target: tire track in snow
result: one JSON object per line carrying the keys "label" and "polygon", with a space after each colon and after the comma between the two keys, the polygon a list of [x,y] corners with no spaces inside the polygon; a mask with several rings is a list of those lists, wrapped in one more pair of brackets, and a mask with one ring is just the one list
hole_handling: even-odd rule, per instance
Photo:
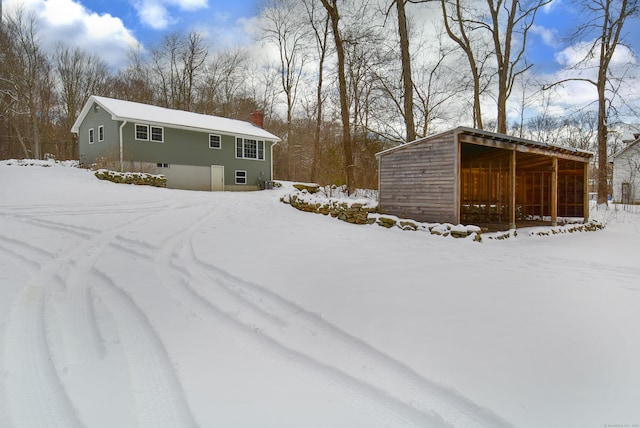
{"label": "tire track in snow", "polygon": [[[175,235],[158,251],[155,264],[158,275],[165,285],[183,305],[191,310],[195,308],[200,316],[208,313],[229,328],[254,342],[266,347],[277,354],[318,374],[376,404],[376,413],[380,413],[382,408],[386,409],[386,420],[396,423],[401,418],[410,426],[444,426],[488,428],[509,427],[508,423],[462,396],[427,380],[405,365],[389,357],[367,344],[261,286],[244,281],[198,259],[193,248],[192,239],[193,232],[214,211],[212,211],[183,232]],[[211,288],[202,285],[217,285],[217,291],[211,297]],[[310,343],[316,344],[313,351],[304,348]],[[165,278],[175,278],[171,284]]]}
{"label": "tire track in snow", "polygon": [[10,412],[11,424],[13,428],[32,428],[36,427],[59,428],[79,428],[81,425],[56,372],[48,347],[45,327],[44,307],[48,291],[42,285],[28,284],[23,291],[18,301],[14,304],[7,330],[5,341],[5,360],[7,365],[6,390]]}
{"label": "tire track in snow", "polygon": [[82,226],[71,226],[63,223],[37,217],[38,216],[26,215],[14,215],[13,219],[23,222],[28,223],[37,227],[44,228],[48,230],[55,230],[75,235],[87,239],[100,232],[94,229]]}
{"label": "tire track in snow", "polygon": [[5,249],[13,254],[27,264],[41,266],[45,261],[38,261],[38,259],[50,260],[54,258],[54,254],[48,252],[38,247],[29,244],[20,240],[0,235],[0,243]]}
{"label": "tire track in snow", "polygon": [[[247,309],[259,317],[266,316],[267,322],[282,326],[282,321],[277,321],[277,317],[270,315],[251,303],[225,292],[216,295],[215,299],[205,297],[196,291],[197,286],[191,284],[204,281],[211,281],[207,278],[199,278],[197,274],[189,274],[189,280],[183,277],[186,271],[170,272],[177,268],[164,258],[156,258],[157,266],[164,285],[169,291],[187,310],[195,312],[197,316],[214,320],[217,325],[233,333],[233,337],[252,346],[257,346],[273,353],[324,383],[328,382],[338,387],[345,399],[354,402],[369,413],[375,415],[389,426],[442,428],[440,427],[450,427],[437,415],[432,412],[422,412],[389,396],[387,392],[376,388],[330,365],[316,359],[306,353],[288,347],[267,333],[260,327],[262,323],[245,322],[238,316],[239,312]],[[175,280],[168,282],[166,275],[170,275]]]}
{"label": "tire track in snow", "polygon": [[[298,352],[317,359],[343,373],[355,378],[377,390],[383,391],[398,401],[422,413],[435,414],[455,427],[496,428],[510,426],[507,422],[485,409],[479,407],[463,396],[429,381],[407,366],[395,360],[359,339],[345,332],[318,316],[268,290],[261,286],[244,281],[198,259],[191,245],[188,245],[186,259],[192,262],[189,269],[193,271],[203,270],[202,275],[209,277],[209,281],[220,285],[236,293],[239,298],[251,301],[273,314],[286,323],[286,328],[278,328],[256,318],[247,317],[245,313],[241,313],[245,323],[256,326],[266,335],[271,335],[273,339]],[[307,343],[314,343],[314,350],[306,349]]]}
{"label": "tire track in snow", "polygon": [[[72,408],[71,402],[59,378],[50,353],[44,321],[45,305],[52,304],[57,311],[59,323],[58,327],[63,343],[67,362],[79,363],[101,358],[104,352],[93,312],[91,290],[87,285],[89,274],[102,251],[116,236],[116,232],[146,219],[140,217],[107,231],[93,234],[86,227],[75,231],[73,227],[46,221],[42,222],[23,215],[22,219],[33,226],[44,227],[79,236],[82,240],[76,248],[58,256],[46,252],[32,245],[7,237],[1,237],[0,242],[4,242],[5,252],[27,265],[32,276],[25,286],[22,295],[13,305],[5,337],[7,382],[8,410],[14,427],[64,427],[74,428],[81,425]],[[147,414],[154,413],[162,414],[168,402],[181,400],[174,395],[181,389],[155,391],[154,400],[148,400],[144,410]],[[185,423],[170,426],[196,426]],[[184,202],[172,205],[179,208]],[[156,423],[145,426],[163,426]],[[45,260],[33,262],[33,258]],[[173,206],[162,205],[167,209]],[[135,367],[144,367],[144,363]],[[155,405],[148,404],[155,400]]]}
{"label": "tire track in snow", "polygon": [[137,411],[138,428],[188,428],[197,426],[186,401],[167,352],[144,314],[131,299],[106,273],[94,268],[91,274],[95,290],[114,317],[127,362]]}

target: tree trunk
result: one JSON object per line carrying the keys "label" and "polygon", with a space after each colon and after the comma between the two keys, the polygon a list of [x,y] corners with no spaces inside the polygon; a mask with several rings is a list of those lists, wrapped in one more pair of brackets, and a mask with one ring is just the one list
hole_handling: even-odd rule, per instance
{"label": "tree trunk", "polygon": [[[597,189],[597,204],[607,204],[608,200],[608,173],[607,150],[607,138],[608,134],[607,117],[606,92],[608,61],[606,65],[599,68],[597,85],[598,99],[598,113],[597,134],[598,156]],[[605,45],[603,40],[601,47],[601,55],[605,55]]]}
{"label": "tree trunk", "polygon": [[342,142],[343,144],[347,191],[350,194],[354,193],[356,187],[355,182],[355,167],[351,141],[351,134],[349,116],[349,108],[347,96],[347,87],[345,71],[345,55],[343,41],[339,29],[339,21],[340,17],[337,7],[337,0],[331,0],[331,4],[326,0],[321,0],[330,17],[334,38],[338,60],[338,73],[342,128]]}
{"label": "tree trunk", "polygon": [[411,67],[411,63],[407,25],[405,10],[405,0],[396,0],[397,11],[398,15],[398,25],[400,41],[402,72],[404,95],[404,115],[406,130],[406,141],[409,142],[415,140],[416,136],[413,111],[413,87]]}

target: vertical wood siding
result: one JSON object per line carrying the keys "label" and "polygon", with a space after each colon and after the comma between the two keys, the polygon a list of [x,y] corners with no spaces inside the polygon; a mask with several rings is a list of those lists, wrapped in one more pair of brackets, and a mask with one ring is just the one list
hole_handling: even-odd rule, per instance
{"label": "vertical wood siding", "polygon": [[458,205],[457,201],[458,189],[457,181],[458,165],[458,146],[455,132],[453,131],[426,138],[422,141],[379,156],[379,200],[380,212],[425,222],[441,222],[458,223]]}

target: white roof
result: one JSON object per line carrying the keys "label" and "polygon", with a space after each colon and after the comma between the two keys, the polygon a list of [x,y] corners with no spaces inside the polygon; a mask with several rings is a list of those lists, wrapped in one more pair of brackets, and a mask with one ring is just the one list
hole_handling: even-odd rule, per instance
{"label": "white roof", "polygon": [[111,114],[113,120],[136,122],[142,122],[150,124],[213,133],[221,133],[252,137],[275,141],[280,141],[279,137],[249,122],[171,109],[139,103],[98,96],[91,96],[84,107],[71,129],[71,133],[78,133],[80,125],[88,113],[94,102],[106,111]]}

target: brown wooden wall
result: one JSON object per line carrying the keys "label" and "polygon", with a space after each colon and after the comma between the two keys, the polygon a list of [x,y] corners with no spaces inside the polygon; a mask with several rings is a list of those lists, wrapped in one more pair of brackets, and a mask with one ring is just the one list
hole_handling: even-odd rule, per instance
{"label": "brown wooden wall", "polygon": [[413,143],[406,147],[379,156],[379,202],[380,212],[425,222],[458,222],[458,187],[457,183],[458,165],[458,146],[455,136],[455,132],[451,131],[431,138],[427,141]]}

